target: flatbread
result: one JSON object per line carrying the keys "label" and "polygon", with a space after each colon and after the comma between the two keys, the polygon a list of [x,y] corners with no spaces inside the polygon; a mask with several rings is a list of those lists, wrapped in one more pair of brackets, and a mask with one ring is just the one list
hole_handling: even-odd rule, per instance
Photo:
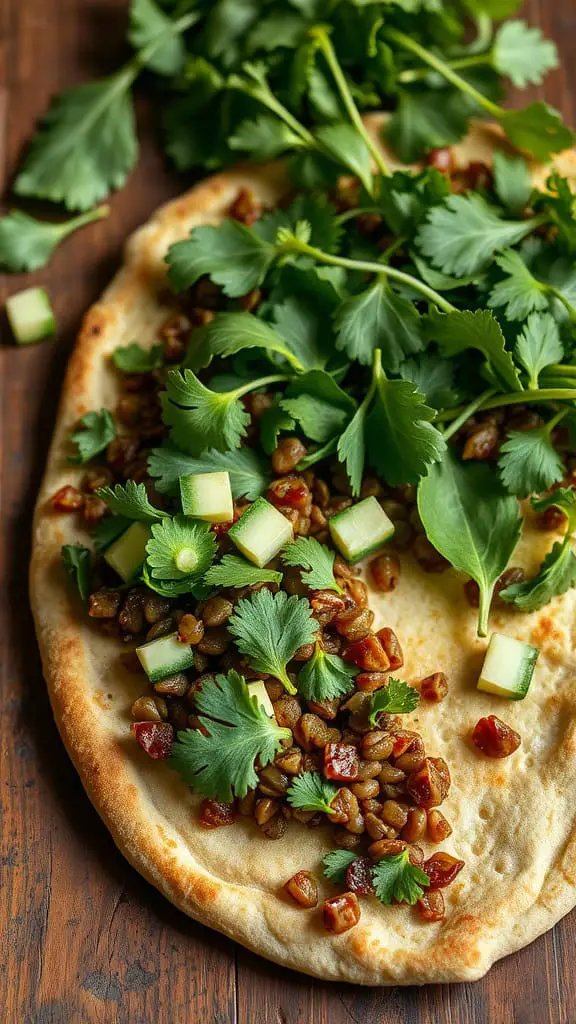
{"label": "flatbread", "polygon": [[[479,693],[474,689],[486,644],[475,636],[475,614],[463,600],[462,581],[453,570],[427,576],[408,555],[401,555],[402,571],[399,587],[390,595],[371,594],[377,629],[386,624],[397,631],[406,656],[405,676],[409,681],[443,669],[448,676],[450,691],[443,704],[422,706],[410,717],[410,726],[422,734],[429,754],[447,759],[453,784],[443,808],[454,832],[442,847],[467,863],[456,882],[446,891],[447,917],[441,924],[423,924],[412,910],[362,898],[360,924],[340,937],[325,934],[319,913],[300,910],[281,893],[282,884],[298,869],[311,869],[321,878],[320,859],[330,847],[329,830],[309,830],[292,821],[284,838],[270,842],[249,820],[209,832],[199,827],[195,815],[198,800],[166,764],[148,759],[130,736],[129,706],[144,691],[143,678],[128,674],[120,665],[118,640],[105,637],[88,618],[61,564],[61,544],[88,541],[73,517],[52,512],[49,499],[63,484],[77,484],[83,471],[67,463],[69,432],[86,411],[116,404],[119,380],[107,357],[118,346],[134,341],[151,346],[170,310],[162,304],[166,249],[200,223],[218,223],[242,187],[252,189],[265,206],[273,206],[289,188],[281,163],[231,170],[210,178],[162,208],[127,243],[124,265],[99,301],[87,312],[66,376],[55,432],[35,515],[31,575],[31,597],[46,680],[58,728],[92,802],[130,863],[184,912],[276,962],[322,978],[376,985],[461,981],[479,978],[497,959],[520,948],[548,929],[576,903],[575,793],[576,789],[576,717],[575,594],[573,590],[531,616],[498,610],[492,616],[492,628],[538,645],[542,651],[528,699],[518,704]],[[481,715],[499,714],[521,734],[522,746],[512,757],[497,762],[481,757],[470,742],[470,731]],[[455,152],[460,163],[488,157],[500,138],[498,130],[481,124]],[[529,526],[514,562],[533,572],[553,538]],[[576,167],[574,153],[558,158],[564,173]],[[322,898],[335,891],[322,881]]]}

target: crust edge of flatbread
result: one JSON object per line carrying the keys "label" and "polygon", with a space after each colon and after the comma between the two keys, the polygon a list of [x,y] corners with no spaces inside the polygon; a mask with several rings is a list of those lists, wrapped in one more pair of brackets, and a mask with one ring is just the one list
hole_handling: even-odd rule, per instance
{"label": "crust edge of flatbread", "polygon": [[[486,924],[479,917],[456,911],[447,929],[422,924],[427,942],[417,954],[389,956],[360,925],[341,937],[328,937],[319,930],[305,941],[298,937],[302,913],[271,892],[258,891],[214,876],[180,849],[173,837],[163,836],[155,813],[142,796],[131,756],[107,721],[105,678],[102,682],[101,715],[93,702],[99,667],[90,651],[91,625],[87,623],[59,565],[59,546],[87,536],[49,508],[48,497],[77,473],[64,461],[70,428],[93,404],[92,397],[114,392],[113,376],[104,357],[122,338],[129,342],[131,317],[139,321],[149,313],[151,336],[165,317],[157,299],[163,280],[158,258],[170,242],[187,234],[193,224],[219,219],[241,187],[251,188],[265,205],[272,205],[289,189],[281,162],[259,167],[240,167],[211,177],[164,206],[127,241],[124,265],[98,302],[86,314],[66,373],[53,440],[34,516],[30,587],[31,601],[46,682],[58,730],[90,798],[126,859],[170,900],[191,917],[226,934],[261,955],[292,968],[326,979],[378,985],[474,980],[482,976],[497,959],[524,946],[555,924],[576,903],[576,838],[571,835],[550,884],[543,889],[522,920]],[[499,128],[479,123],[468,140],[456,148],[457,160],[486,159],[501,139]],[[272,922],[275,914],[286,914],[286,941],[280,941]],[[576,176],[576,153],[561,154],[562,170]],[[308,948],[311,942],[324,945],[325,954],[317,956]],[[378,114],[369,123],[375,131],[382,122]],[[536,170],[535,179],[541,182],[546,175]]]}

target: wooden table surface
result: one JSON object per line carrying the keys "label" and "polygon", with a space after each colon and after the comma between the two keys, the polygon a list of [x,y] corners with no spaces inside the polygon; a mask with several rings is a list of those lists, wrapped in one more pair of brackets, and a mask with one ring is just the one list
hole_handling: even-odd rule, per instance
{"label": "wooden table surface", "polygon": [[[119,264],[123,239],[165,199],[181,191],[186,182],[168,171],[154,142],[150,113],[145,101],[138,101],[143,155],[126,188],[111,199],[112,216],[69,239],[46,268],[33,275],[3,278],[0,298],[34,282],[46,285],[55,305],[58,335],[42,345],[19,349],[11,344],[3,323],[0,350],[0,500],[3,540],[0,552],[0,838],[0,1019],[7,1024],[175,1024],[364,1024],[431,1024],[572,1024],[576,1019],[576,913],[519,954],[497,964],[485,979],[474,984],[383,990],[322,983],[270,964],[192,921],[173,908],[124,861],[89,802],[58,738],[44,686],[27,597],[27,570],[31,511],[50,437],[63,370],[84,310],[99,294]],[[124,57],[125,0],[2,0],[0,7],[0,169],[6,189],[37,116],[45,110],[49,96],[78,81],[113,70]],[[564,67],[548,77],[544,94],[574,125],[576,78],[576,0],[530,0],[525,15],[559,43]]]}

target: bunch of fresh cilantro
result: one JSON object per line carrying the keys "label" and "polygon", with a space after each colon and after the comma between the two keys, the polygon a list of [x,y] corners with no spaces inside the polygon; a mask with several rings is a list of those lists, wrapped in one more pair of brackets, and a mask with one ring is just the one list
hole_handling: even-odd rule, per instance
{"label": "bunch of fresh cilantro", "polygon": [[[505,110],[499,105],[505,81],[520,87],[539,83],[548,70],[558,65],[555,46],[520,19],[497,23],[516,12],[520,0],[390,0],[382,3],[346,0],[130,0],[128,38],[135,56],[109,77],[77,86],[56,97],[33,139],[12,187],[16,196],[49,199],[71,210],[86,211],[125,183],[139,156],[132,93],[133,85],[144,76],[157,94],[166,152],[179,170],[210,170],[247,158],[260,160],[286,154],[294,180],[308,187],[328,187],[345,166],[369,183],[368,153],[379,163],[378,151],[362,130],[360,114],[373,108],[391,110],[385,137],[403,161],[413,161],[432,148],[456,143],[465,133],[471,115],[497,119],[513,143],[541,159],[570,145],[572,136],[556,111],[539,101],[520,111]],[[10,269],[32,270],[47,261],[56,245],[71,231],[107,211],[101,208],[62,224],[43,223],[17,211],[0,221],[0,262]]]}

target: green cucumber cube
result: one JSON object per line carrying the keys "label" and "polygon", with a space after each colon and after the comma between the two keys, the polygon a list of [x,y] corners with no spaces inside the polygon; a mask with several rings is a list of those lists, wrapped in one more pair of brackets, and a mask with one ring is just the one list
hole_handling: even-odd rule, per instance
{"label": "green cucumber cube", "polygon": [[258,703],[269,717],[274,717],[274,710],[272,702],[267,691],[263,680],[259,680],[246,684],[251,697],[257,697]]}
{"label": "green cucumber cube", "polygon": [[45,289],[40,287],[34,287],[22,291],[8,298],[5,304],[7,316],[13,333],[17,343],[23,345],[37,342],[53,334],[56,326],[53,312],[49,298]]}
{"label": "green cucumber cube", "polygon": [[478,690],[516,700],[524,699],[529,689],[539,653],[539,649],[521,641],[502,634],[492,633],[477,686]]}
{"label": "green cucumber cube", "polygon": [[192,474],[180,477],[180,490],[183,513],[187,516],[194,517],[212,523],[230,522],[234,516],[233,498],[228,472],[212,472],[214,473]]}
{"label": "green cucumber cube", "polygon": [[194,661],[194,652],[192,646],[179,642],[177,632],[146,643],[136,649],[136,654],[150,681],[154,683],[169,676],[193,667]]}
{"label": "green cucumber cube", "polygon": [[228,536],[249,561],[261,568],[267,565],[287,543],[293,539],[293,531],[291,523],[272,505],[265,499],[260,497],[246,510],[239,520],[228,532]]}
{"label": "green cucumber cube", "polygon": [[392,537],[395,528],[393,523],[386,514],[375,497],[371,496],[335,515],[329,521],[329,530],[334,544],[347,561],[356,562],[376,552]]}
{"label": "green cucumber cube", "polygon": [[122,535],[108,547],[104,554],[104,559],[118,574],[124,582],[129,582],[139,570],[146,557],[146,545],[152,536],[150,527],[140,522],[133,522]]}

